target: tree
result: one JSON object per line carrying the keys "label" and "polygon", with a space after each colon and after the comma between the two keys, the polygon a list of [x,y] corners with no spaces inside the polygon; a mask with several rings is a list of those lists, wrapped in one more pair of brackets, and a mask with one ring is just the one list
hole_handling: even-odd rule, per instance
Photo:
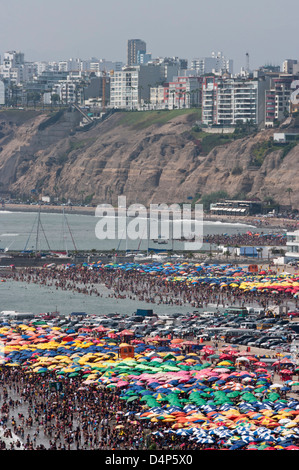
{"label": "tree", "polygon": [[258,259],[260,257],[262,260],[263,254],[263,248],[259,247],[260,248],[256,248],[256,250],[258,254]]}
{"label": "tree", "polygon": [[27,95],[27,105],[31,102],[33,102],[35,108],[37,102],[39,102],[41,98],[41,94],[38,92],[34,91],[32,92],[28,92]]}
{"label": "tree", "polygon": [[56,93],[55,93],[51,95],[51,103],[53,103],[55,105],[60,102],[60,96]]}
{"label": "tree", "polygon": [[175,109],[175,96],[176,92],[175,90],[171,90],[170,92],[172,95],[172,103],[173,101],[172,106],[173,104],[172,108]]}
{"label": "tree", "polygon": [[9,87],[10,89],[10,104],[13,106],[18,106],[21,89],[21,87],[14,83],[11,83]]}

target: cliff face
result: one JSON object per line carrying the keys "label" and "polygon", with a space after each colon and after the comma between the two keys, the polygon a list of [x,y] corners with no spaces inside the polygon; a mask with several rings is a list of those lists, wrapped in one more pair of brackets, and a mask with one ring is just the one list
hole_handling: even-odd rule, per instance
{"label": "cliff face", "polygon": [[230,196],[245,194],[249,197],[272,197],[283,204],[289,204],[290,198],[294,207],[299,207],[299,180],[297,173],[299,166],[299,144],[284,156],[282,149],[271,149],[257,166],[253,159],[257,148],[269,140],[274,131],[269,130],[216,147],[204,156],[199,143],[191,133],[192,117],[185,115],[178,116],[166,123],[138,129],[123,123],[123,113],[117,113],[85,132],[75,131],[79,121],[77,113],[66,113],[57,121],[43,125],[47,120],[47,115],[40,113],[33,113],[25,118],[2,112],[0,118],[0,192],[29,195],[33,189],[43,195],[59,196],[78,201],[92,195],[92,203],[117,203],[118,195],[126,195],[128,205],[135,202],[140,204],[185,202],[197,194],[206,194],[224,189]]}

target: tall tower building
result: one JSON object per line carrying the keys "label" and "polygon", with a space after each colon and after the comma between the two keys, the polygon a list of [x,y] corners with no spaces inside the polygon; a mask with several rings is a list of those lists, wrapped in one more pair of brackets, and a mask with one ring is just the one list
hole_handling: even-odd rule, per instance
{"label": "tall tower building", "polygon": [[130,39],[129,41],[128,39],[127,50],[127,65],[129,66],[136,65],[138,61],[138,51],[140,55],[141,54],[146,54],[146,44],[143,40],[137,39]]}

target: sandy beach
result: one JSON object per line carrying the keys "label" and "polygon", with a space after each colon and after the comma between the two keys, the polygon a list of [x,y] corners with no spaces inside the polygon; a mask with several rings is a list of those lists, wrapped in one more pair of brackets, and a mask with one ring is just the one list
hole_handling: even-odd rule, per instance
{"label": "sandy beach", "polygon": [[[290,229],[294,230],[299,225],[299,221],[293,219],[269,217],[245,216],[222,216],[209,214],[205,213],[204,216],[204,220],[214,222],[216,221],[226,223],[237,223],[253,225],[262,228],[285,229]],[[67,205],[60,206],[48,204],[41,205],[41,211],[47,213],[61,213],[63,209],[67,214],[95,215],[96,206],[73,206]],[[0,210],[30,212],[36,212],[40,206],[37,204],[5,204],[5,207],[0,208]],[[117,208],[115,208],[116,212]]]}

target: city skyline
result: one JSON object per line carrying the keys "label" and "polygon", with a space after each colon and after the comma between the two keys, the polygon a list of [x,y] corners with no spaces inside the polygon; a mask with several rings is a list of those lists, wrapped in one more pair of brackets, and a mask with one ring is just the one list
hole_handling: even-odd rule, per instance
{"label": "city skyline", "polygon": [[107,5],[101,5],[94,0],[86,0],[83,4],[75,0],[52,0],[51,6],[36,0],[14,0],[4,7],[1,22],[1,55],[8,50],[20,50],[24,52],[27,61],[57,61],[72,58],[86,59],[93,57],[109,60],[126,62],[127,40],[134,38],[140,38],[146,42],[148,51],[153,57],[176,56],[186,59],[190,62],[193,58],[210,56],[212,51],[221,51],[228,57],[234,60],[234,71],[236,72],[246,65],[246,53],[249,53],[251,69],[268,64],[281,66],[284,59],[290,58],[299,59],[296,36],[298,5],[294,0],[286,0],[281,6],[267,0],[252,0],[247,10],[241,9],[238,0],[229,0],[225,3],[216,0],[211,4],[201,4],[192,0],[186,0],[183,5],[167,0],[149,2],[130,0],[125,4],[119,0],[114,0]]}

